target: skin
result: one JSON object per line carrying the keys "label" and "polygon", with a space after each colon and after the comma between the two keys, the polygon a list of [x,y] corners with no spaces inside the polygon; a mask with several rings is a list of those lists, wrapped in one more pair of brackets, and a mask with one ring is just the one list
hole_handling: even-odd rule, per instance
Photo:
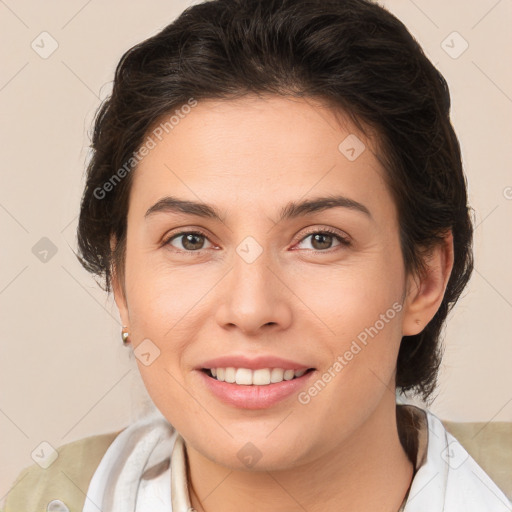
{"label": "skin", "polygon": [[[134,350],[147,337],[160,349],[160,355],[149,367],[136,360],[143,380],[154,403],[185,440],[188,457],[192,507],[199,511],[331,511],[350,510],[397,511],[412,479],[412,466],[399,441],[396,424],[394,383],[397,355],[402,336],[419,333],[434,315],[441,303],[453,261],[451,235],[429,254],[426,276],[406,275],[399,240],[397,209],[384,181],[385,171],[376,156],[378,145],[364,137],[344,115],[315,100],[247,96],[236,101],[201,100],[140,163],[134,175],[128,214],[127,248],[123,282],[114,275],[113,288],[123,325],[128,326]],[[396,303],[403,307],[308,404],[301,404],[294,395],[267,409],[247,410],[224,404],[210,394],[195,368],[207,359],[228,354],[269,354],[298,361],[316,369],[315,381],[343,354],[362,331],[372,325]],[[288,202],[332,194],[343,195],[366,206],[371,216],[351,208],[338,207],[278,222],[279,212]],[[146,211],[167,194],[216,206],[222,213],[222,221],[164,210],[145,218]],[[356,134],[367,147],[355,161],[349,161],[337,147],[350,134]],[[264,252],[250,265],[235,250],[248,235],[255,239]],[[249,441],[263,454],[255,466],[247,468],[236,454]],[[351,241],[348,247],[333,237],[317,244],[310,235],[327,227]],[[180,231],[203,231],[191,250],[183,236],[164,242]]]}

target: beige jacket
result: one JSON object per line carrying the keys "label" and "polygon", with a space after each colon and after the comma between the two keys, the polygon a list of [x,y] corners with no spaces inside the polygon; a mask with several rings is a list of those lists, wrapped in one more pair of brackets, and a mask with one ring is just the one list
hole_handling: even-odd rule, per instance
{"label": "beige jacket", "polygon": [[[54,500],[61,500],[66,504],[71,512],[82,512],[90,481],[104,454],[115,438],[121,431],[89,437],[64,445],[57,449],[59,455],[56,461],[46,470],[35,464],[23,470],[11,488],[7,498],[3,512],[47,512],[48,504]],[[461,423],[442,421],[445,427],[464,447],[482,468],[510,499],[512,495],[512,423],[503,422],[483,423]]]}

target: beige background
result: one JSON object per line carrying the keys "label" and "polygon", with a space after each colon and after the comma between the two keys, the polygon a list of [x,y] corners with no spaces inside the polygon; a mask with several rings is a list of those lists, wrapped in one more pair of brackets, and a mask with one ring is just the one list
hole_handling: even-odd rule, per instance
{"label": "beige background", "polygon": [[[46,1],[0,0],[0,32],[1,44],[0,107],[2,111],[0,213],[2,243],[0,273],[0,327],[2,350],[0,361],[0,461],[0,499],[5,496],[20,469],[32,463],[31,454],[43,440],[55,447],[85,436],[120,429],[143,412],[144,393],[135,364],[119,341],[120,324],[112,299],[104,294],[73,256],[78,210],[92,118],[101,98],[109,91],[115,66],[125,49],[162,29],[191,2],[155,0],[149,3],[93,0]],[[409,28],[450,83],[453,100],[453,121],[461,142],[469,185],[470,199],[476,215],[476,270],[468,289],[452,315],[446,334],[447,348],[437,398],[430,409],[442,418],[464,421],[512,420],[512,270],[512,187],[511,158],[512,90],[510,28],[512,9],[511,0],[414,0],[389,0],[384,2]],[[48,248],[49,241],[39,241],[45,236],[58,251],[43,263],[34,253]],[[45,60],[31,46],[32,41],[39,52],[51,49],[51,38],[39,34],[48,32],[59,47]],[[463,48],[465,40],[469,46],[458,58],[450,57]]]}

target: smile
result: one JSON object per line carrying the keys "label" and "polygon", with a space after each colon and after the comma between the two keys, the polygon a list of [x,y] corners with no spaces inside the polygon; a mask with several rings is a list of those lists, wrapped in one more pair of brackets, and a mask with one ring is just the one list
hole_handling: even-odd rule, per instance
{"label": "smile", "polygon": [[240,368],[228,367],[226,368],[217,368],[203,369],[208,375],[218,381],[248,386],[248,385],[263,386],[292,380],[301,377],[307,372],[313,369],[298,369],[298,370],[278,368],[264,368],[253,370],[246,368]]}
{"label": "smile", "polygon": [[288,398],[296,395],[302,391],[308,386],[316,372],[314,368],[289,369],[277,368],[260,368],[252,370],[246,368],[222,367],[203,368],[195,374],[201,376],[201,386],[204,386],[208,393],[227,405],[241,409],[266,409],[276,405]]}

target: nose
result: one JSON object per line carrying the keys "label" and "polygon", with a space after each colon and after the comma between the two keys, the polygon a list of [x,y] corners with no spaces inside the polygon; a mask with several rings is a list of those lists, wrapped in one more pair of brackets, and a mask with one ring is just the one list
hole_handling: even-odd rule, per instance
{"label": "nose", "polygon": [[223,281],[219,290],[219,303],[216,313],[216,319],[221,328],[234,330],[238,329],[247,336],[255,336],[288,328],[292,320],[291,300],[294,296],[280,275],[277,263],[273,263],[264,251],[255,261],[249,262],[237,254],[234,257],[232,269]]}

